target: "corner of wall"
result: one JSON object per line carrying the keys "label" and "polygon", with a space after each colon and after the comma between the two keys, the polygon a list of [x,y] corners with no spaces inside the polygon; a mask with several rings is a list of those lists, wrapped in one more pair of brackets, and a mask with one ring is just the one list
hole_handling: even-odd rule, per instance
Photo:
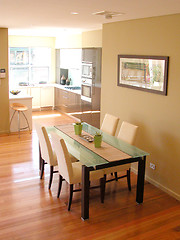
{"label": "corner of wall", "polygon": [[0,88],[0,94],[1,98],[0,105],[0,114],[1,118],[0,123],[0,134],[5,133],[7,133],[9,130],[9,90],[8,71],[8,29],[6,28],[0,28],[0,68],[5,69],[6,71],[6,76],[5,78],[0,80],[1,81]]}

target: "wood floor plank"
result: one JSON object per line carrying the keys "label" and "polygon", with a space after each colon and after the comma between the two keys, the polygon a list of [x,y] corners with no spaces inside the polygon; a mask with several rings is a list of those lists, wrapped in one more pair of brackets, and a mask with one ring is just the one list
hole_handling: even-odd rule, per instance
{"label": "wood floor plank", "polygon": [[[32,133],[26,132],[21,133],[20,139],[17,134],[0,136],[0,240],[50,240],[72,240],[88,240],[92,239],[99,240],[133,239],[142,240],[158,239],[169,240],[180,239],[180,204],[178,201],[147,182],[145,182],[144,203],[140,205],[135,204],[137,176],[131,172],[132,184],[132,192],[128,191],[126,179],[122,179],[117,182],[111,182],[106,185],[106,192],[104,205],[100,203],[100,194],[99,189],[93,189],[90,193],[90,220],[83,222],[81,219],[81,192],[74,193],[71,212],[67,212],[67,207],[69,192],[68,184],[63,181],[61,197],[57,200],[58,174],[54,174],[51,191],[48,190],[49,172],[49,168],[45,164],[45,176],[41,181],[39,178],[38,139],[35,131],[33,129]],[[33,112],[34,119],[40,118],[44,125],[56,125],[68,123],[73,123],[72,119],[56,111],[43,111],[39,112]]]}

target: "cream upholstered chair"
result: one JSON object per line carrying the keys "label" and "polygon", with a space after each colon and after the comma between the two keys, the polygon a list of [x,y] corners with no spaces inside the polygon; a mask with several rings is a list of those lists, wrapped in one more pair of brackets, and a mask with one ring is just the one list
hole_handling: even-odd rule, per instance
{"label": "cream upholstered chair", "polygon": [[106,113],[101,126],[101,130],[109,134],[114,136],[116,131],[117,126],[119,121],[119,118],[107,113]]}
{"label": "cream upholstered chair", "polygon": [[[39,161],[41,173],[40,175],[40,179],[42,179],[44,172],[44,166],[45,164],[49,164],[50,166],[50,172],[49,187],[48,187],[50,190],[51,186],[53,177],[53,173],[57,173],[59,171],[55,171],[53,167],[57,166],[57,158],[55,152],[53,151],[51,143],[46,130],[45,128],[40,122],[36,121],[35,122],[35,128],[38,136],[39,142]],[[76,161],[77,159],[70,155],[70,158],[72,162]]]}
{"label": "cream upholstered chair", "polygon": [[[63,178],[64,179],[70,184],[70,191],[68,207],[68,212],[70,209],[72,200],[73,192],[76,192],[82,190],[80,189],[73,190],[73,185],[79,183],[81,183],[82,173],[82,164],[79,162],[71,162],[69,154],[65,143],[63,139],[55,133],[51,133],[53,147],[56,153],[57,157],[59,173],[59,184],[57,197],[59,198],[61,190],[62,182]],[[104,172],[101,170],[97,170],[95,171],[91,171],[90,174],[90,181],[100,179],[101,193],[101,201],[103,204],[104,200],[105,185]]]}
{"label": "cream upholstered chair", "polygon": [[52,148],[47,132],[45,128],[42,124],[37,121],[35,123],[35,128],[38,136],[39,142],[39,146],[40,158],[39,160],[41,173],[40,175],[40,179],[42,179],[44,172],[44,166],[46,163],[50,165],[50,172],[49,187],[48,187],[50,190],[51,186],[53,177],[53,173],[58,171],[54,171],[54,167],[57,166],[57,159],[56,155],[53,151]]}
{"label": "cream upholstered chair", "polygon": [[[137,134],[138,126],[136,126],[127,122],[123,121],[121,126],[117,138],[118,138],[132,145],[134,144],[136,135]],[[124,164],[126,165],[122,165],[109,168],[104,169],[104,175],[109,174],[114,172],[115,174],[115,179],[116,181],[121,178],[126,177],[127,177],[128,187],[129,190],[131,190],[130,174],[130,170],[131,164]],[[119,177],[117,176],[117,172],[125,171],[126,169],[127,173],[128,174]],[[105,181],[108,182],[108,181],[109,180]],[[111,179],[110,181],[112,181]]]}

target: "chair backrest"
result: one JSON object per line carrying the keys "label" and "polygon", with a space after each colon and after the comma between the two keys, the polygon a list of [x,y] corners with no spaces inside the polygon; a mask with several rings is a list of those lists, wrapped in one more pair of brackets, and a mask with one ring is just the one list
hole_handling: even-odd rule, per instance
{"label": "chair backrest", "polygon": [[51,136],[53,147],[55,151],[57,157],[58,165],[59,172],[62,177],[70,184],[71,184],[73,177],[73,172],[72,163],[65,143],[63,139],[55,133],[52,133]]}
{"label": "chair backrest", "polygon": [[109,134],[114,136],[116,131],[119,119],[119,118],[114,116],[107,113],[106,113],[101,126],[101,130]]}
{"label": "chair backrest", "polygon": [[124,121],[123,123],[122,121],[122,124],[120,128],[120,130],[118,134],[117,138],[121,139],[130,144],[133,145],[135,141],[136,133],[137,135],[138,126],[134,125]]}
{"label": "chair backrest", "polygon": [[38,137],[41,151],[41,155],[44,161],[45,160],[48,164],[53,165],[53,152],[51,144],[46,130],[44,126],[42,126],[42,124],[37,121],[35,123],[35,127]]}

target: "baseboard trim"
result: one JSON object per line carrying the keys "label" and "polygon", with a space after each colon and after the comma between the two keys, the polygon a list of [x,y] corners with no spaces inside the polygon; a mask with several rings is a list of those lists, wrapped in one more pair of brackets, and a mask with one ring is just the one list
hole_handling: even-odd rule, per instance
{"label": "baseboard trim", "polygon": [[[180,201],[180,195],[179,195],[173,191],[168,188],[167,188],[151,178],[145,175],[145,180],[147,181],[158,188],[165,192],[179,201]],[[131,171],[135,173],[137,176],[137,169],[131,167]]]}
{"label": "baseboard trim", "polygon": [[0,131],[0,135],[3,136],[4,135],[8,135],[10,133],[7,129],[7,131]]}

